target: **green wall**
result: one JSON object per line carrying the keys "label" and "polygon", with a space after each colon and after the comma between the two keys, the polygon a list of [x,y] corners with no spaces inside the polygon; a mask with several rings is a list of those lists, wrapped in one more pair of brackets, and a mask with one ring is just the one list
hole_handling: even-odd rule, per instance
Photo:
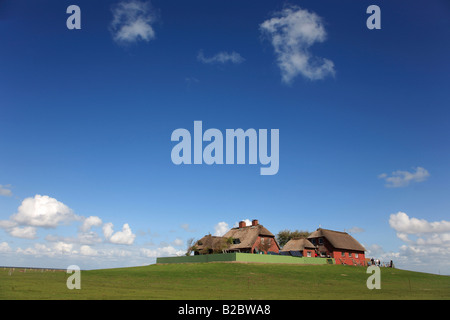
{"label": "green wall", "polygon": [[236,253],[226,253],[224,254],[215,254],[203,255],[189,256],[167,257],[161,257],[157,258],[157,263],[197,263],[214,262],[216,261],[221,262],[232,261],[236,261]]}
{"label": "green wall", "polygon": [[334,259],[321,258],[284,256],[259,254],[239,253],[226,253],[224,254],[218,254],[202,255],[190,256],[168,257],[163,257],[157,258],[157,263],[194,263],[217,262],[227,262],[231,261],[246,262],[275,263],[305,264],[325,264],[330,263],[335,264]]}
{"label": "green wall", "polygon": [[[306,264],[327,264],[327,259],[325,258],[301,257],[297,257],[277,255],[250,254],[242,253],[236,253],[237,256],[235,261],[250,262],[276,263]],[[334,259],[332,261],[334,264]]]}

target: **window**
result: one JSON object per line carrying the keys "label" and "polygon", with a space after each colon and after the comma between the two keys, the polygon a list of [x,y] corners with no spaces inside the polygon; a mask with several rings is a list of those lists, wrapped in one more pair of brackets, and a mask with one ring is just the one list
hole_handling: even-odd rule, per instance
{"label": "window", "polygon": [[355,258],[359,258],[359,257],[358,253],[355,253]]}
{"label": "window", "polygon": [[345,257],[345,252],[341,252],[341,257]]}
{"label": "window", "polygon": [[316,245],[316,239],[311,239],[312,244],[315,245]]}
{"label": "window", "polygon": [[351,258],[352,257],[352,253],[350,251],[349,253],[349,257]]}
{"label": "window", "polygon": [[307,257],[311,257],[311,251],[307,251]]}
{"label": "window", "polygon": [[318,240],[319,244],[323,244],[323,238],[319,238]]}

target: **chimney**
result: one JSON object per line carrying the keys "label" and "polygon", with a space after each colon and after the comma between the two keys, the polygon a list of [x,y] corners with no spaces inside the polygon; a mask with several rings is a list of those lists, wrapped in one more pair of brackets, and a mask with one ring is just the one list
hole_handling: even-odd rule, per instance
{"label": "chimney", "polygon": [[246,222],[244,221],[240,221],[239,224],[239,228],[242,228],[246,227]]}
{"label": "chimney", "polygon": [[252,222],[252,226],[257,226],[259,223],[260,222],[256,219],[253,219]]}

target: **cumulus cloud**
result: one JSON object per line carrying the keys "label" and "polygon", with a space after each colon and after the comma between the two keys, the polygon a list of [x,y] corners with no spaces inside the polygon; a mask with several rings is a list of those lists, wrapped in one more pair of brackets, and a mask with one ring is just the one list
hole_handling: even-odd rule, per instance
{"label": "cumulus cloud", "polygon": [[115,41],[120,44],[127,44],[134,43],[138,41],[144,41],[148,42],[155,38],[155,32],[152,26],[156,21],[156,17],[152,9],[150,2],[148,1],[129,0],[120,2],[115,6],[113,8],[113,19],[110,25],[110,30]]}
{"label": "cumulus cloud", "polygon": [[424,219],[410,218],[406,213],[402,212],[398,212],[398,213],[390,215],[389,221],[389,225],[398,232],[403,233],[409,234],[432,233],[439,233],[450,232],[450,221],[446,221],[444,220],[440,221],[430,222]]}
{"label": "cumulus cloud", "polygon": [[448,274],[450,270],[448,267],[450,264],[450,221],[443,220],[439,221],[431,221],[410,217],[405,212],[400,212],[390,215],[389,224],[397,233],[397,237],[404,243],[400,248],[399,252],[386,254],[392,259],[394,258],[406,268],[414,267],[419,270],[434,272],[442,271]]}
{"label": "cumulus cloud", "polygon": [[89,217],[84,219],[83,223],[80,228],[81,231],[84,232],[88,232],[93,226],[97,226],[97,227],[102,225],[102,221],[99,217],[95,216],[89,216]]}
{"label": "cumulus cloud", "polygon": [[228,224],[225,222],[218,222],[220,223],[216,224],[214,228],[215,230],[214,236],[222,236],[230,229]]}
{"label": "cumulus cloud", "polygon": [[309,49],[315,42],[322,42],[326,40],[326,32],[323,23],[322,18],[312,12],[302,9],[297,6],[288,6],[279,12],[276,12],[272,18],[265,21],[260,25],[260,30],[270,41],[274,49],[277,58],[277,62],[282,74],[282,81],[289,84],[296,76],[301,75],[311,80],[315,80],[322,79],[327,76],[335,74],[334,63],[330,60],[312,55]]}
{"label": "cumulus cloud", "polygon": [[208,64],[224,64],[229,62],[234,64],[238,64],[244,62],[245,60],[239,53],[235,52],[234,51],[230,53],[226,52],[220,52],[210,57],[205,57],[203,53],[203,51],[199,51],[198,55],[197,56],[197,60],[203,63]]}
{"label": "cumulus cloud", "polygon": [[39,195],[34,195],[36,196],[24,199],[15,214],[11,215],[9,220],[0,220],[0,228],[2,228],[12,236],[20,238],[32,239],[36,238],[37,227],[50,228],[55,228],[59,225],[68,223],[80,219],[68,206],[52,197]]}
{"label": "cumulus cloud", "polygon": [[106,240],[111,243],[118,244],[124,244],[129,245],[133,244],[136,235],[132,233],[131,229],[128,223],[124,224],[121,231],[118,231],[114,233],[113,228],[113,224],[111,223],[106,223],[103,227],[103,232]]}
{"label": "cumulus cloud", "polygon": [[390,176],[384,172],[377,177],[386,181],[386,187],[394,188],[407,186],[413,182],[421,182],[426,180],[430,175],[428,171],[422,167],[416,167],[414,172],[404,171],[398,170],[393,172]]}
{"label": "cumulus cloud", "polygon": [[35,195],[35,196],[24,199],[18,209],[17,213],[11,216],[10,220],[20,225],[24,225],[31,226],[49,228],[54,228],[61,224],[62,224],[79,219],[68,206],[52,197],[47,196]]}
{"label": "cumulus cloud", "polygon": [[8,196],[8,197],[12,196],[12,191],[10,190],[11,186],[12,185],[0,185],[0,196]]}

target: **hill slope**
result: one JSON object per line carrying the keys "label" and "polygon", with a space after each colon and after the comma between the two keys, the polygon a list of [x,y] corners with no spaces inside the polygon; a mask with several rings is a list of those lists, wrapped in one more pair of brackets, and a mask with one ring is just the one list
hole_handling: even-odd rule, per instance
{"label": "hill slope", "polygon": [[8,268],[0,270],[0,299],[179,299],[183,300],[204,299],[228,299],[232,300],[249,299],[450,299],[450,277],[386,268],[381,268],[381,290],[369,290],[366,286],[367,278],[371,275],[366,273],[366,268],[336,265],[292,265],[244,263],[199,263],[197,264],[180,264],[152,265],[140,267],[81,271],[81,290],[70,290],[66,288],[67,273],[60,271],[33,271],[21,272],[17,268],[12,274]]}

